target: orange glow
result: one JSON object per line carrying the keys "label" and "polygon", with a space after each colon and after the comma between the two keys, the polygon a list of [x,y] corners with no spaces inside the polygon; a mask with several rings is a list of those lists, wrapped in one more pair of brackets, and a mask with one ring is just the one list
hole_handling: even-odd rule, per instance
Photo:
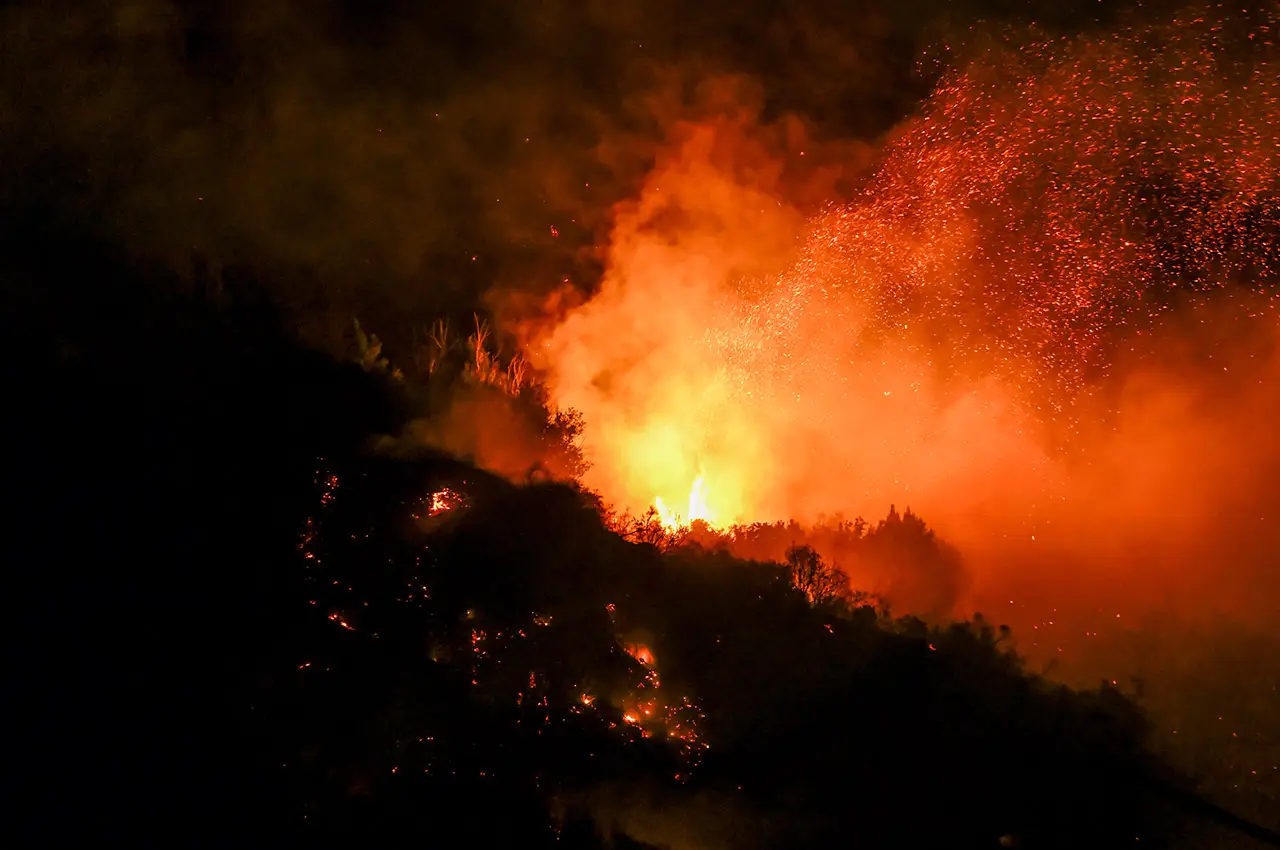
{"label": "orange glow", "polygon": [[431,494],[427,499],[428,505],[428,515],[434,517],[447,512],[461,505],[463,500],[460,494],[448,488],[443,488]]}
{"label": "orange glow", "polygon": [[657,732],[675,744],[688,765],[694,766],[708,747],[699,732],[698,725],[704,718],[700,709],[686,697],[680,697],[677,701],[661,692],[656,666],[657,662],[651,650],[643,643],[634,642],[621,645],[626,652],[647,668],[642,680],[634,683],[632,690],[615,703],[625,723],[638,728],[641,737],[650,738]]}
{"label": "orange glow", "polygon": [[702,521],[713,527],[718,525],[714,518],[708,505],[707,489],[702,474],[694,480],[688,496],[687,513],[681,514],[667,507],[665,501],[659,496],[654,499],[653,506],[657,512],[662,525],[671,531],[688,525],[695,521]]}
{"label": "orange glow", "polygon": [[[893,502],[910,505],[998,464],[1031,467],[1043,462],[1005,388],[994,380],[960,386],[940,382],[910,323],[898,323],[894,335],[869,346],[859,334],[877,330],[880,290],[896,285],[894,278],[939,274],[938,286],[973,265],[970,257],[978,248],[975,226],[946,194],[911,200],[919,186],[885,186],[886,199],[810,221],[787,202],[779,163],[741,125],[679,127],[679,140],[649,179],[639,198],[616,209],[608,271],[597,295],[534,336],[529,358],[545,369],[556,405],[581,411],[587,424],[583,446],[592,465],[583,481],[616,506],[639,515],[652,505],[669,530],[700,520],[720,529],[741,522],[794,518],[803,522],[835,510],[873,514]],[[936,223],[924,236],[891,203],[914,203]]]}
{"label": "orange glow", "polygon": [[[862,153],[833,162],[860,187],[817,215],[808,214],[822,176],[802,168],[822,150],[792,119],[766,125],[749,104],[727,118],[677,123],[637,196],[615,208],[604,278],[586,303],[550,303],[547,318],[518,328],[557,405],[583,413],[587,484],[617,508],[641,516],[651,504],[668,529],[702,519],[714,526],[792,519],[807,525],[826,515],[882,517],[889,504],[911,507],[960,550],[974,579],[955,608],[1028,587],[1029,597],[1120,592],[1151,606],[1266,608],[1275,597],[1249,591],[1263,567],[1262,557],[1232,558],[1216,544],[1229,529],[1262,554],[1280,512],[1264,469],[1280,459],[1270,428],[1280,406],[1277,303],[1264,295],[1280,274],[1275,235],[1253,224],[1262,210],[1274,217],[1280,184],[1280,78],[1264,66],[1250,72],[1247,89],[1220,67],[1211,24],[1197,20],[1080,43],[1047,42],[991,55],[946,76],[920,112],[893,132],[873,163]],[[1161,219],[1184,198],[1211,198],[1192,219]],[[1171,305],[1169,290],[1203,293],[1212,306]],[[1149,197],[1172,180],[1168,204]]]}
{"label": "orange glow", "polygon": [[624,647],[625,651],[642,664],[651,667],[655,664],[655,659],[652,653],[648,647],[642,644],[630,644]]}

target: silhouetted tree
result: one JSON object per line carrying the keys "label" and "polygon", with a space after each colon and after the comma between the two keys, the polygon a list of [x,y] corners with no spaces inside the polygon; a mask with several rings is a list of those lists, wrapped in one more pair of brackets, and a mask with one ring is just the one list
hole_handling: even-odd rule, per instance
{"label": "silhouetted tree", "polygon": [[851,593],[848,577],[836,566],[826,563],[818,553],[808,546],[793,546],[786,552],[786,561],[792,583],[815,606],[824,605],[850,598]]}

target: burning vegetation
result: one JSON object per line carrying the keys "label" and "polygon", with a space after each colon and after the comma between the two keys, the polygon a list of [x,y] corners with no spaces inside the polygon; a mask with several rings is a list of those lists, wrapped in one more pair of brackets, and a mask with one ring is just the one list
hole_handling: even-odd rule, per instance
{"label": "burning vegetation", "polygon": [[[1065,38],[1006,32],[967,50],[943,73],[918,113],[897,128],[850,198],[806,219],[788,176],[809,149],[775,142],[772,124],[739,89],[729,118],[678,122],[636,196],[615,207],[603,278],[593,298],[566,307],[561,293],[546,318],[522,324],[532,364],[545,371],[552,402],[583,414],[584,482],[617,509],[641,515],[651,506],[668,531],[701,522],[715,529],[792,520],[810,526],[831,513],[872,516],[889,504],[912,505],[965,552],[976,580],[967,609],[1007,595],[1008,581],[1034,585],[1052,606],[1076,588],[1058,586],[1054,575],[1089,573],[1089,591],[1123,584],[1134,606],[1156,596],[1183,610],[1214,609],[1262,622],[1277,598],[1254,599],[1273,534],[1275,439],[1263,431],[1276,413],[1277,347],[1276,279],[1280,269],[1280,56],[1275,5],[1235,18],[1217,8]],[[1227,525],[1258,553],[1224,560],[1214,544]],[[1232,515],[1259,506],[1251,527]],[[1170,492],[1201,493],[1170,507]]]}
{"label": "burning vegetation", "polygon": [[[325,830],[357,785],[363,798],[419,798],[422,829],[450,807],[473,807],[496,794],[524,800],[524,815],[485,835],[588,846],[601,828],[643,844],[669,829],[704,830],[692,813],[700,800],[716,798],[718,811],[769,831],[800,823],[818,847],[855,827],[874,846],[887,839],[984,841],[1046,831],[1084,842],[1159,841],[1179,818],[1163,799],[1179,792],[1175,776],[1141,749],[1142,721],[1136,709],[1113,688],[1078,694],[1027,674],[998,631],[982,622],[933,627],[914,619],[893,619],[850,591],[848,577],[809,548],[792,547],[782,563],[743,560],[688,540],[659,549],[618,537],[584,493],[562,485],[515,486],[472,472],[464,507],[450,526],[367,526],[365,517],[410,514],[434,465],[379,462],[325,475],[300,562],[306,587],[330,632],[292,665],[302,677],[295,686],[310,720],[277,748],[291,775],[310,776],[305,818]],[[312,775],[306,765],[330,761],[309,743],[352,680],[390,676],[385,705],[350,731],[369,743],[342,778]],[[876,813],[909,788],[912,798],[947,817],[877,826]],[[668,810],[636,825],[626,809],[645,810],[657,794]],[[860,754],[836,772],[835,753]],[[1010,722],[978,720],[992,710]],[[425,643],[430,653],[404,652]]]}
{"label": "burning vegetation", "polygon": [[[5,360],[23,446],[14,468],[16,618],[20,836],[74,847],[77,828],[170,847],[201,840],[358,845],[437,843],[451,833],[478,847],[694,848],[1230,846],[1237,834],[1277,843],[1280,773],[1276,607],[1280,226],[1280,8],[1210,8],[1060,32],[1032,27],[944,28],[945,63],[906,69],[898,3],[856,14],[834,38],[820,3],[747,3],[732,27],[680,3],[633,15],[606,2],[481,6],[463,31],[436,24],[475,9],[427,4],[402,31],[392,4],[329,4],[314,20],[253,5],[134,0],[64,20],[23,2],[1,11],[0,154],[5,334],[19,354]],[[789,85],[738,66],[778,43],[673,64],[686,30],[742,37],[791,4],[816,14],[782,52],[817,50],[819,71]],[[852,112],[892,112],[853,131],[816,118],[832,76],[865,86]],[[882,86],[861,58],[875,52],[909,83]],[[474,62],[465,45],[484,40],[511,63]],[[483,81],[453,89],[448,77],[474,65]]]}

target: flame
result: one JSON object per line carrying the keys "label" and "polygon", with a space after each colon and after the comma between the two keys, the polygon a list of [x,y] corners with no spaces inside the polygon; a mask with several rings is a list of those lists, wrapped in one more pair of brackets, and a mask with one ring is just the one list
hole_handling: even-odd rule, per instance
{"label": "flame", "polygon": [[443,488],[431,494],[428,499],[429,503],[428,515],[434,517],[454,509],[462,503],[462,496],[455,491],[448,488]]}
{"label": "flame", "polygon": [[683,515],[669,508],[661,497],[655,497],[653,505],[659,516],[661,524],[668,529],[673,530],[684,527],[696,521],[701,521],[713,527],[719,526],[708,503],[708,496],[704,475],[699,475],[694,481],[689,492],[687,513]]}
{"label": "flame", "polygon": [[654,656],[650,649],[644,644],[629,644],[624,647],[625,651],[642,664],[648,667],[654,666],[655,662]]}
{"label": "flame", "polygon": [[[636,515],[652,505],[667,529],[702,519],[720,527],[788,519],[808,524],[830,514],[880,516],[889,504],[912,506],[985,572],[1022,571],[1020,549],[1051,550],[1073,565],[1086,557],[1110,585],[1120,569],[1149,597],[1152,566],[1138,566],[1087,529],[1123,527],[1127,546],[1161,545],[1180,564],[1195,534],[1218,527],[1213,500],[1201,498],[1174,542],[1168,535],[1168,493],[1212,489],[1229,505],[1245,479],[1258,494],[1270,493],[1251,455],[1280,452],[1261,430],[1253,440],[1216,435],[1255,431],[1272,402],[1262,392],[1209,417],[1187,402],[1200,391],[1158,360],[1234,337],[1222,328],[1183,340],[1172,323],[1161,332],[1168,286],[1207,292],[1230,280],[1232,295],[1276,279],[1280,264],[1273,228],[1280,182],[1280,126],[1274,120],[1280,80],[1267,62],[1232,71],[1215,47],[1223,28],[1207,17],[1080,42],[1045,41],[994,52],[948,71],[927,103],[849,174],[857,189],[813,218],[793,188],[803,129],[771,124],[748,102],[742,116],[676,125],[637,195],[614,208],[603,278],[590,299],[567,305],[563,296],[521,331],[555,405],[583,414],[582,446],[592,465],[581,480],[616,508]],[[1248,371],[1249,386],[1272,387],[1280,362]],[[1259,336],[1275,333],[1268,306],[1251,326]],[[1231,378],[1205,372],[1204,386],[1216,390]]]}

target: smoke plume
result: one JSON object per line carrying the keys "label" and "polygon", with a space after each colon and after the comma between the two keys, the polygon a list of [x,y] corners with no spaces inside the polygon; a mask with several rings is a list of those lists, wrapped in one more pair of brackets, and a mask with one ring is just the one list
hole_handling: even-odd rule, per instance
{"label": "smoke plume", "polygon": [[810,218],[804,214],[813,183],[796,178],[807,156],[824,148],[748,112],[676,127],[638,196],[616,208],[600,292],[533,336],[532,355],[547,371],[554,399],[584,414],[589,483],[621,508],[706,501],[702,516],[716,524],[880,513],[888,503],[910,504],[967,553],[973,567],[1004,595],[1007,562],[1065,601],[1083,584],[1131,604],[1242,607],[1271,535],[1266,503],[1276,447],[1266,430],[1274,376],[1275,314],[1270,305],[1280,251],[1275,17],[1264,15],[1227,27],[1208,15],[1073,40],[1012,38],[984,49],[942,79],[920,113],[891,134],[876,157],[868,145],[834,158],[860,185],[853,199]]}

